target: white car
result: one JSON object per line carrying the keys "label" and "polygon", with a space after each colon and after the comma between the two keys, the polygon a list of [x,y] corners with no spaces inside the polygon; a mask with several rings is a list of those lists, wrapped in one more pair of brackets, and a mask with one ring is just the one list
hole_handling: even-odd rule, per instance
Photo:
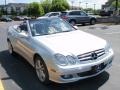
{"label": "white car", "polygon": [[62,13],[58,12],[48,12],[50,13],[46,13],[45,16],[47,17],[58,16]]}
{"label": "white car", "polygon": [[9,50],[10,54],[14,54],[15,52],[19,54],[25,58],[35,69],[40,82],[46,84],[50,81],[53,81],[59,83],[65,83],[74,82],[83,79],[92,77],[98,75],[104,71],[111,66],[114,54],[112,49],[108,43],[105,40],[84,32],[80,30],[76,30],[75,28],[65,21],[59,18],[55,17],[48,17],[50,18],[45,17],[47,18],[43,18],[36,20],[28,20],[24,22],[19,25],[11,26],[9,27],[7,40],[8,42]]}

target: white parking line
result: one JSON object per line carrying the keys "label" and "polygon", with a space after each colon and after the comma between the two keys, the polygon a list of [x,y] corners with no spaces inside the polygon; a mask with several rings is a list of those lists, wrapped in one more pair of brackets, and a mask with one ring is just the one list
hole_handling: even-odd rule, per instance
{"label": "white parking line", "polygon": [[108,35],[113,34],[120,34],[120,30],[119,32],[115,32],[105,33],[106,34],[110,34]]}
{"label": "white parking line", "polygon": [[4,89],[1,79],[0,82],[0,90],[4,90]]}

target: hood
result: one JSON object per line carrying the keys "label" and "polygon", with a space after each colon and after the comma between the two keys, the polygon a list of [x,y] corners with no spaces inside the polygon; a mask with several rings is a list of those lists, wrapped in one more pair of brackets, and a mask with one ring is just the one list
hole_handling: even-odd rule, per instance
{"label": "hood", "polygon": [[35,38],[36,40],[44,45],[50,49],[55,53],[58,53],[66,55],[70,54],[77,55],[92,51],[99,49],[101,49],[105,47],[106,43],[106,41],[102,39],[92,35],[79,30],[77,30],[75,31],[67,32],[55,34],[42,36],[36,36]]}

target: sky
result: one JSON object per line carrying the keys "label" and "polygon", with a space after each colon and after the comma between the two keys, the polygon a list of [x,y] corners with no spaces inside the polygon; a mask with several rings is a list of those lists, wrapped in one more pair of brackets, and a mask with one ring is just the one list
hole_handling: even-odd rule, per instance
{"label": "sky", "polygon": [[[108,1],[109,0],[68,0],[69,4],[72,5],[71,1],[72,2],[73,1],[73,6],[79,6],[79,2],[81,2],[81,4],[80,4],[82,8],[86,8],[86,3],[88,3],[87,6],[87,8],[94,8],[94,4],[96,4],[95,8],[96,6],[96,9],[101,9],[101,5],[104,4],[106,4],[104,3]],[[9,3],[27,3],[35,1],[33,2],[39,2],[43,0],[6,0],[8,4]],[[0,4],[4,4],[5,2],[5,0],[0,0]]]}

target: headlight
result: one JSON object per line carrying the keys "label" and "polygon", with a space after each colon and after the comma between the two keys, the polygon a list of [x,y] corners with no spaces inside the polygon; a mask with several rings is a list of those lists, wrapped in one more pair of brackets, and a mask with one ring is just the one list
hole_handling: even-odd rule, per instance
{"label": "headlight", "polygon": [[105,49],[106,52],[108,52],[112,49],[110,45],[108,44],[106,44]]}
{"label": "headlight", "polygon": [[66,56],[65,56],[61,54],[55,54],[55,56],[57,64],[62,66],[66,66],[70,64],[71,65],[75,65],[77,63],[77,59],[73,56],[70,55]]}
{"label": "headlight", "polygon": [[55,55],[55,56],[57,64],[62,65],[60,66],[64,66],[68,65],[67,59],[64,55],[58,54]]}
{"label": "headlight", "polygon": [[75,65],[76,63],[76,58],[72,56],[69,55],[67,56],[66,57],[68,61],[71,65]]}

